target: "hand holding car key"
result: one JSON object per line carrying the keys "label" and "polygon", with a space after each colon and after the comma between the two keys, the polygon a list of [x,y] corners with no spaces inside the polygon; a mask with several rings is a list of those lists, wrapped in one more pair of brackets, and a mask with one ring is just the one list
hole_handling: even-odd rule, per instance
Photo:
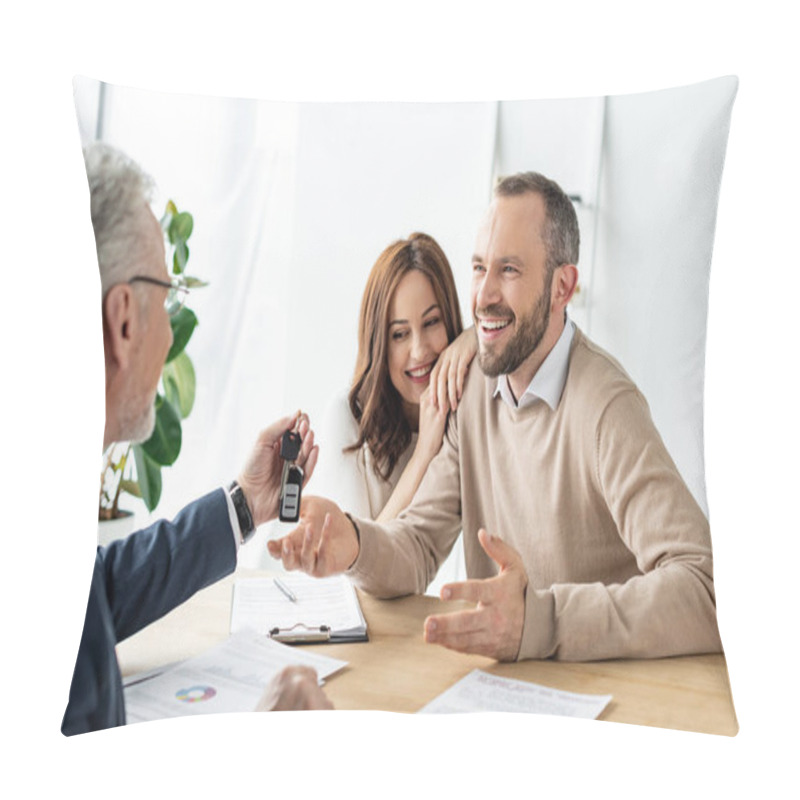
{"label": "hand holding car key", "polygon": [[282,476],[279,506],[279,520],[285,522],[297,522],[299,518],[301,494],[304,474],[302,469],[294,463],[299,455],[302,443],[301,437],[297,431],[289,430],[284,433],[281,440],[280,456],[284,462]]}

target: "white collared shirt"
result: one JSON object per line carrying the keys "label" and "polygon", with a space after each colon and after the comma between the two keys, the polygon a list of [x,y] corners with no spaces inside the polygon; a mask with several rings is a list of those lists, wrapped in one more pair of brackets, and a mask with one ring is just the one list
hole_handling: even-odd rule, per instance
{"label": "white collared shirt", "polygon": [[539,400],[544,400],[553,411],[557,407],[567,378],[570,351],[575,329],[574,323],[568,318],[561,335],[533,377],[525,391],[517,403],[509,385],[507,375],[499,375],[493,397],[500,395],[509,407],[516,409],[526,407]]}

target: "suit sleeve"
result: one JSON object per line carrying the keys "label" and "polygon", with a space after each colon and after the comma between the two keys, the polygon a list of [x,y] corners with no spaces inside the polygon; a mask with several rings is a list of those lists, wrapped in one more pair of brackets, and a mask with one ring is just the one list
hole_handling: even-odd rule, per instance
{"label": "suit sleeve", "polygon": [[167,613],[197,592],[233,571],[236,564],[236,549],[223,490],[219,489],[186,506],[171,522],[163,520],[126,538],[99,550],[106,591],[118,642],[126,638]]}
{"label": "suit sleeve", "polygon": [[684,483],[653,424],[646,402],[637,390],[621,392],[608,405],[598,423],[595,444],[597,482],[622,540],[632,553],[642,574],[618,584],[557,584],[545,590],[527,590],[526,617],[519,658],[555,657],[566,660],[667,657],[672,655],[721,651],[716,615],[711,544],[707,519]]}

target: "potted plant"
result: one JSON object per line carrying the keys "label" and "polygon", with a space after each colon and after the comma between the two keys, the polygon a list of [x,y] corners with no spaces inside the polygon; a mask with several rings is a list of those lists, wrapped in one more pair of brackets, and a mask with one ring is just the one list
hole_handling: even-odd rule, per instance
{"label": "potted plant", "polygon": [[[142,444],[114,443],[105,451],[100,491],[99,513],[100,527],[98,538],[102,544],[131,532],[133,523],[132,512],[119,508],[120,496],[124,493],[140,498],[149,511],[154,511],[160,499],[162,488],[161,468],[174,464],[180,452],[182,440],[182,421],[188,417],[194,404],[196,383],[194,367],[185,349],[198,323],[195,313],[185,306],[170,319],[173,335],[173,344],[167,356],[156,397],[156,420],[153,435]],[[208,284],[185,274],[189,253],[187,242],[193,230],[193,217],[187,212],[179,212],[171,199],[160,222],[168,243],[173,275],[180,277],[182,284],[188,288],[198,288]]]}

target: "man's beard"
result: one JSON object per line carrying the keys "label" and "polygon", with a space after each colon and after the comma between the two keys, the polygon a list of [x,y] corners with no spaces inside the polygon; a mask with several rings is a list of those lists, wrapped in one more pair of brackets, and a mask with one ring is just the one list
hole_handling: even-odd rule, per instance
{"label": "man's beard", "polygon": [[[495,377],[514,373],[538,346],[546,333],[549,324],[551,292],[549,281],[545,281],[545,289],[535,307],[524,317],[519,319],[519,326],[513,337],[501,352],[493,353],[488,346],[479,340],[478,364],[487,377]],[[476,309],[475,316],[490,317],[513,317],[512,312],[506,306],[494,305],[483,309]],[[476,327],[479,323],[475,318]]]}

